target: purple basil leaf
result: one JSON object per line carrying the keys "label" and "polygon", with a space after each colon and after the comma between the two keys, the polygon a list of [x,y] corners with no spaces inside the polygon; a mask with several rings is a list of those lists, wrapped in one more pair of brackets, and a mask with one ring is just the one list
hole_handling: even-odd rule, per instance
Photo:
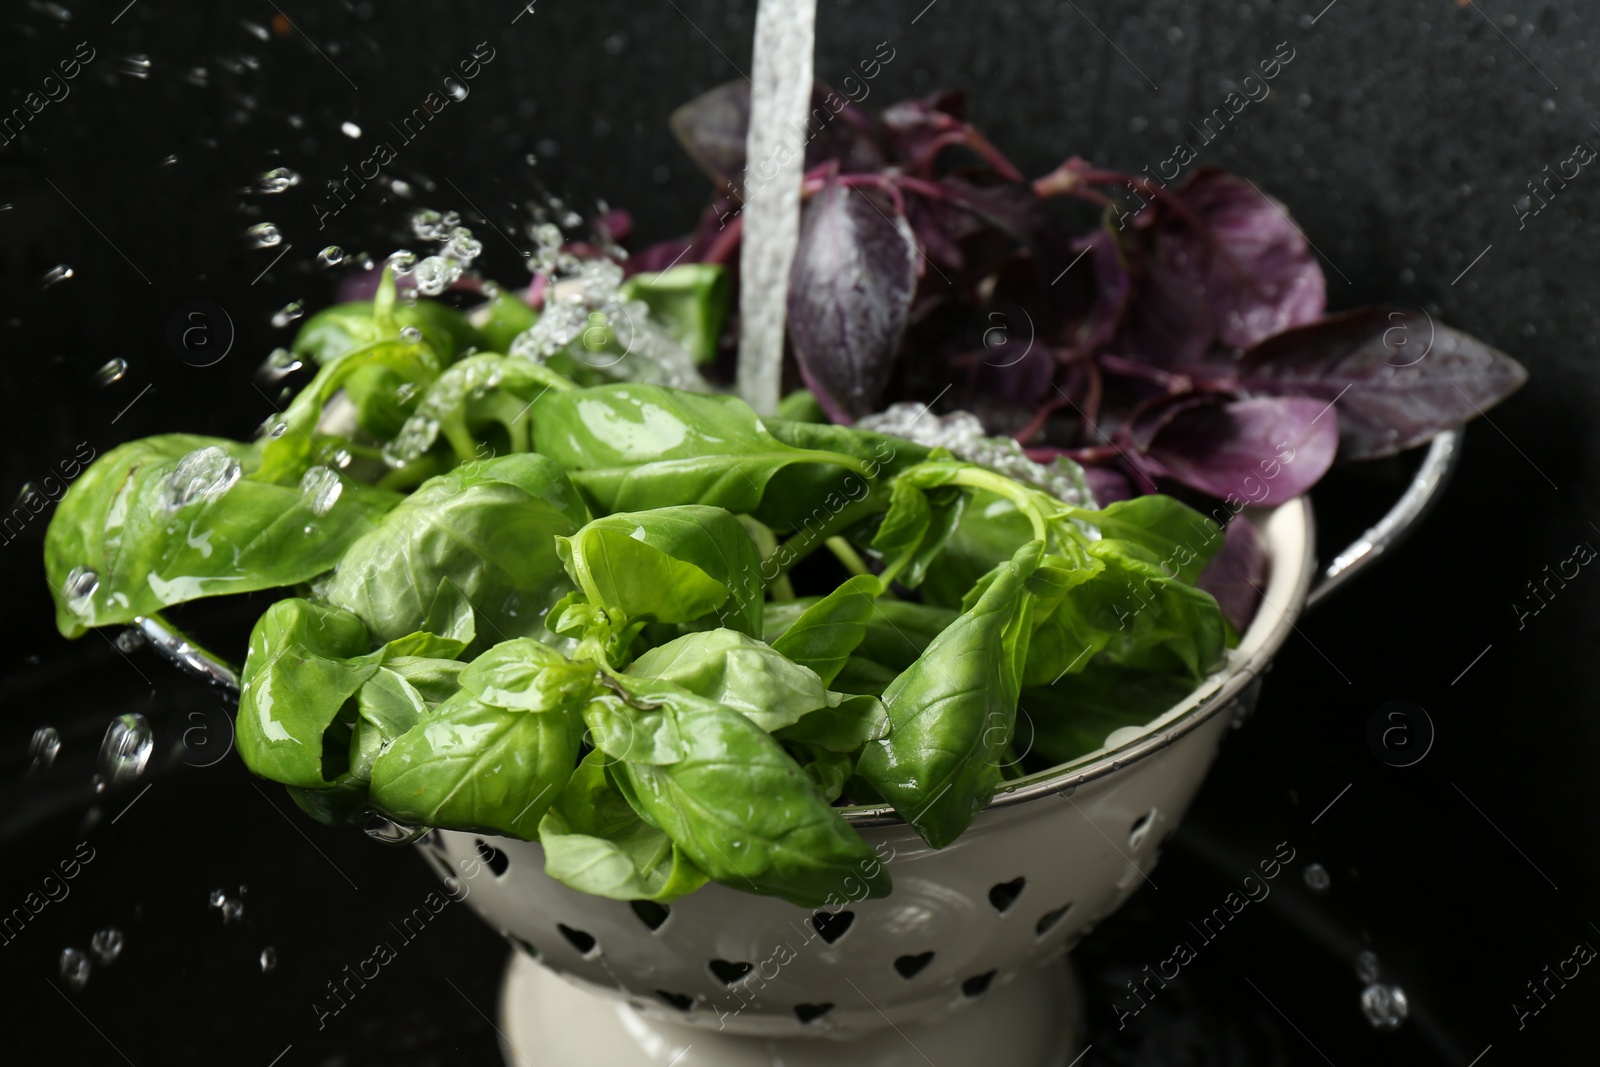
{"label": "purple basil leaf", "polygon": [[1129,479],[1119,471],[1113,468],[1091,464],[1083,466],[1084,475],[1096,502],[1102,507],[1119,500],[1130,499],[1135,495],[1133,487]]}
{"label": "purple basil leaf", "polygon": [[1296,397],[1261,397],[1232,401],[1218,400],[1182,409],[1156,433],[1146,453],[1170,477],[1212,495],[1258,505],[1276,505],[1298,496],[1314,484],[1332,464],[1339,442],[1338,420],[1324,401]]}
{"label": "purple basil leaf", "polygon": [[718,186],[718,193],[730,186],[742,189],[742,176],[746,159],[746,136],[750,111],[750,83],[741,81],[727,83],[712,89],[676,109],[669,118],[669,125],[686,152]]}
{"label": "purple basil leaf", "polygon": [[1323,403],[1336,402],[1342,455],[1349,460],[1391,455],[1426,441],[1441,431],[1460,426],[1516,391],[1527,380],[1524,368],[1506,354],[1466,334],[1434,321],[1424,312],[1372,306],[1276,335],[1247,352],[1239,368],[1239,385],[1250,392],[1318,398]]}
{"label": "purple basil leaf", "polygon": [[917,280],[918,253],[909,224],[891,204],[874,202],[866,190],[847,186],[832,176],[804,205],[799,242],[789,277],[787,311],[790,338],[805,382],[831,416],[857,417],[875,409],[888,382]]}
{"label": "purple basil leaf", "polygon": [[1256,614],[1269,574],[1268,560],[1255,526],[1246,519],[1239,518],[1227,524],[1223,546],[1209,562],[1197,582],[1198,587],[1214,596],[1225,617],[1238,633],[1243,634]]}

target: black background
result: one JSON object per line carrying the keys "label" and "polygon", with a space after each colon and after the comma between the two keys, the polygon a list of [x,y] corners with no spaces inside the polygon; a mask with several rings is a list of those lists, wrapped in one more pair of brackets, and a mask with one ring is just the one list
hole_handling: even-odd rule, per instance
{"label": "black background", "polygon": [[[1599,137],[1592,58],[1600,51],[1600,5],[1390,0],[1210,3],[822,2],[817,75],[839,80],[886,39],[895,50],[869,105],[951,84],[970,89],[972,118],[1030,175],[1075,154],[1130,171],[1155,163],[1282,41],[1296,58],[1206,153],[1287,202],[1324,259],[1331,308],[1385,299],[1409,302],[1516,355],[1532,373],[1526,390],[1469,431],[1463,466],[1445,501],[1404,549],[1300,624],[1269,679],[1258,715],[1233,737],[1149,887],[1080,949],[1096,1042],[1084,1064],[1533,1063],[1582,1054],[1600,979],[1586,970],[1520,1030],[1511,1002],[1582,940],[1599,944],[1595,699],[1593,576],[1583,573],[1520,629],[1511,603],[1580,542],[1600,543],[1593,475],[1600,175],[1587,170],[1522,226],[1515,205],[1529,181]],[[269,322],[289,302],[327,303],[336,280],[314,258],[325,245],[386,255],[415,206],[487,212],[485,270],[517,281],[529,201],[550,189],[587,215],[599,197],[632,210],[647,240],[687,230],[707,191],[664,125],[673,106],[749,69],[753,2],[539,0],[531,15],[509,3],[107,3],[12,3],[0,39],[0,94],[9,110],[86,40],[96,58],[0,157],[0,400],[9,434],[0,455],[0,495],[40,481],[77,450],[173,429],[246,438],[272,405],[251,383],[255,366],[291,333]],[[5,592],[0,739],[6,795],[0,909],[10,910],[85,838],[97,857],[14,942],[1,947],[3,1045],[15,1062],[248,1063],[331,1064],[495,1063],[492,1018],[504,943],[463,909],[448,912],[320,1033],[310,1002],[433,885],[417,858],[313,825],[229,757],[203,769],[229,738],[216,702],[144,652],[126,657],[98,635],[69,645],[54,634],[39,557],[44,515],[0,550]],[[1162,958],[1256,861],[1287,839],[1298,852],[1291,872],[1121,1032],[1110,1005],[1122,980]],[[164,743],[146,783],[94,797],[88,780],[106,719],[132,709],[151,716]],[[1368,718],[1391,698],[1425,706],[1438,733],[1426,758],[1408,769],[1385,766],[1366,742]],[[373,184],[321,231],[311,202],[325,180],[370,155],[379,139],[399,150],[386,175],[412,185],[409,201]],[[228,356],[204,369],[182,360],[166,340],[173,312],[194,299],[224,308],[234,334]],[[1397,1033],[1376,1033],[1361,1017],[1353,960],[1367,946],[1409,995],[1413,1016]],[[109,924],[126,931],[127,950],[77,995],[57,991],[56,953]],[[387,131],[483,41],[496,57],[412,144]],[[1328,545],[1381,510],[1391,480],[1350,474],[1321,494]],[[27,737],[49,723],[66,742],[56,769],[23,782]],[[302,185],[274,197],[245,190],[272,166],[297,170]],[[225,927],[206,894],[243,885],[244,921]],[[244,229],[270,220],[284,245],[252,249]],[[1300,877],[1312,860],[1327,866],[1332,887],[1314,894]],[[93,373],[113,356],[128,361],[126,377],[102,388]],[[268,944],[282,962],[268,975],[254,961]],[[42,286],[58,263],[74,276]]]}

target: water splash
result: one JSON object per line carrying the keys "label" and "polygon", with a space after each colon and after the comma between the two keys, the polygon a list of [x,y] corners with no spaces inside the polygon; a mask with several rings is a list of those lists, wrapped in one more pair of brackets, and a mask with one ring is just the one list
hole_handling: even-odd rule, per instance
{"label": "water splash", "polygon": [[52,766],[62,747],[59,733],[55,727],[43,726],[35,730],[29,742],[28,753],[30,759],[29,774],[47,769]]}
{"label": "water splash", "polygon": [[163,485],[158,500],[158,506],[167,510],[177,510],[198,502],[210,501],[226,493],[241,478],[242,470],[239,461],[218,446],[209,446],[193,451],[184,456]]}
{"label": "water splash", "polygon": [[368,812],[363,821],[362,828],[369,837],[386,844],[401,845],[409,844],[427,834],[430,828],[412,826],[398,822],[378,812]]}
{"label": "water splash", "polygon": [[41,288],[47,289],[61,282],[72,278],[75,274],[73,268],[65,264],[59,264],[48,271],[41,277]]}
{"label": "water splash", "polygon": [[1371,983],[1361,992],[1360,1001],[1362,1013],[1373,1028],[1385,1031],[1397,1030],[1409,1015],[1409,1004],[1407,996],[1401,987],[1391,984]]}
{"label": "water splash", "polygon": [[264,194],[278,194],[300,184],[301,178],[297,171],[284,167],[276,167],[259,175],[254,186],[255,191]]}
{"label": "water splash", "polygon": [[87,984],[92,968],[90,961],[86,954],[79,949],[72,947],[62,948],[59,956],[58,969],[61,980],[73,992],[81,991]]}
{"label": "water splash", "polygon": [[452,257],[435,255],[424,258],[416,265],[415,276],[417,291],[426,296],[437,296],[461,277],[462,265]]}
{"label": "water splash", "polygon": [[121,58],[118,67],[119,72],[125,75],[140,79],[148,79],[152,65],[149,55],[143,54],[133,54]]}
{"label": "water splash", "polygon": [[107,783],[114,786],[134,781],[142,775],[153,750],[153,731],[148,720],[140,713],[125,713],[112,720],[103,738],[99,754],[99,772]]}
{"label": "water splash", "polygon": [[102,387],[108,386],[122,379],[126,374],[128,367],[127,361],[120,357],[115,357],[103,364],[93,375],[93,381],[95,385]]}
{"label": "water splash", "polygon": [[275,247],[282,243],[283,237],[281,232],[274,223],[264,222],[253,225],[246,230],[246,237],[253,248],[262,248]]}
{"label": "water splash", "polygon": [[1380,974],[1380,962],[1376,954],[1369,950],[1363,950],[1357,955],[1355,966],[1357,976],[1365,984],[1370,985],[1376,982]]}
{"label": "water splash", "polygon": [[124,934],[115,927],[108,927],[97,931],[92,935],[90,948],[96,962],[103,966],[109,965],[117,960],[124,948]]}

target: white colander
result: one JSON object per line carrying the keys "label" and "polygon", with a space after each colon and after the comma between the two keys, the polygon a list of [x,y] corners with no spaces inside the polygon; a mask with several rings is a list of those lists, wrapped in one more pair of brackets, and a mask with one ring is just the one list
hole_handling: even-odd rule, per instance
{"label": "white colander", "polygon": [[[1411,485],[1387,516],[1332,562],[1313,595],[1315,560],[1310,503],[1303,499],[1251,514],[1272,564],[1260,611],[1225,667],[1153,724],[1114,732],[1101,751],[1006,785],[961,837],[942,850],[930,849],[890,808],[865,806],[840,810],[888,865],[895,889],[886,899],[848,901],[816,912],[711,883],[669,906],[613,901],[576,892],[546,876],[539,844],[452,831],[431,831],[418,847],[453,892],[516,945],[503,992],[501,1036],[509,1062],[527,1067],[670,1065],[674,1067],[948,1064],[1065,1065],[1076,1052],[1080,1009],[1065,954],[1141,886],[1209,769],[1224,734],[1253,708],[1263,673],[1303,607],[1395,543],[1425,511],[1456,465],[1459,434],[1438,436]],[[227,684],[219,665],[171,632],[145,626],[152,643],[180,663]]]}

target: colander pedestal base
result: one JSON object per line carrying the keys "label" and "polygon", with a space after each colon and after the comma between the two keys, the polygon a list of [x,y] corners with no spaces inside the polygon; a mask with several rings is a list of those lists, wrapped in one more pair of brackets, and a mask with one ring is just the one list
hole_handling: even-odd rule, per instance
{"label": "colander pedestal base", "polygon": [[1009,1067],[1067,1067],[1080,1052],[1083,1040],[1083,997],[1074,972],[1065,960],[1017,974],[1013,981],[995,987],[976,1003],[925,1022],[889,1027],[853,1038],[840,1034],[814,1038],[770,1038],[739,1035],[649,1020],[620,1000],[587,991],[565,980],[519,951],[513,952],[500,997],[502,1051],[509,1067],[572,1067],[575,1063],[611,1067],[788,1067],[924,1067],[928,1064],[1005,1064]]}

